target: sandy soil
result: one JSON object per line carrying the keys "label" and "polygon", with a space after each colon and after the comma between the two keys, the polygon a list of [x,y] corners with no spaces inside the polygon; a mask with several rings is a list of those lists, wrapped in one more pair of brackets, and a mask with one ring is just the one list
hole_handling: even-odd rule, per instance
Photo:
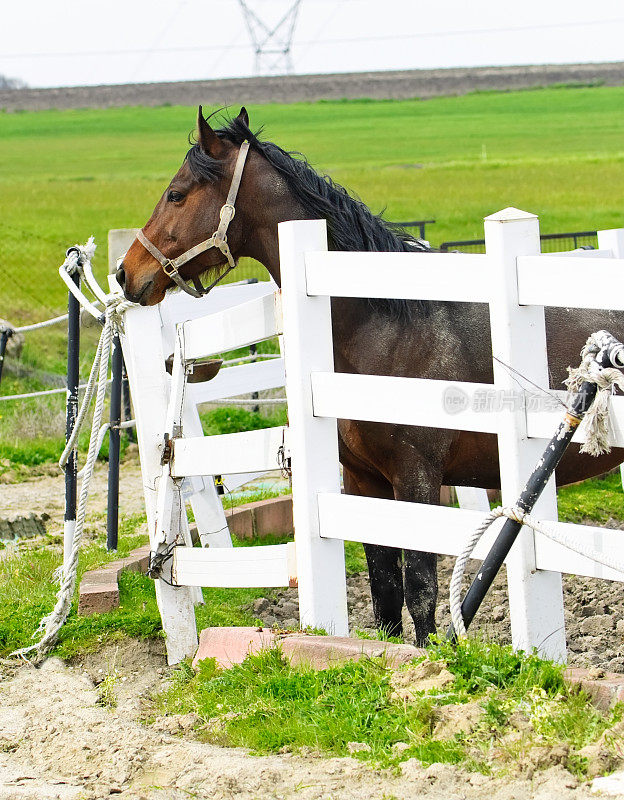
{"label": "sandy soil", "polygon": [[[11,483],[0,486],[0,512],[4,515],[32,512],[37,515],[47,513],[50,518],[46,524],[48,533],[54,535],[62,532],[65,496],[64,491],[64,475],[56,465],[47,465],[51,474],[37,477],[17,483]],[[135,445],[130,445],[130,454],[125,458],[122,469],[120,485],[120,516],[128,516],[144,512],[145,507],[140,469]],[[98,515],[106,512],[107,494],[107,466],[105,462],[97,461],[91,483],[90,495],[87,508],[88,516],[91,520]]]}
{"label": "sandy soil", "polygon": [[[118,647],[111,646],[70,666],[52,657],[38,669],[28,666],[0,670],[0,800],[98,800],[116,795],[127,800],[170,800],[238,798],[242,800],[333,799],[349,800],[426,798],[441,800],[524,800],[530,798],[568,800],[592,797],[588,784],[580,785],[561,765],[535,772],[532,777],[520,776],[494,780],[440,763],[424,769],[416,760],[405,761],[399,774],[375,769],[355,759],[285,754],[259,758],[239,749],[221,748],[196,741],[184,728],[196,720],[176,719],[177,736],[163,731],[172,724],[171,718],[156,718],[151,725],[142,722],[152,692],[162,687],[166,679],[161,644],[132,642]],[[119,676],[114,688],[118,701],[116,709],[100,705],[97,683],[114,670]]]}

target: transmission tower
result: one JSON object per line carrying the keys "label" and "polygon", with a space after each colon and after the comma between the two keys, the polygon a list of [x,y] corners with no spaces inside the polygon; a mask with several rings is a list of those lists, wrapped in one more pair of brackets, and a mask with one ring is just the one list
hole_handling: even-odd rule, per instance
{"label": "transmission tower", "polygon": [[[292,41],[298,13],[302,0],[288,0],[282,3],[281,16],[271,22],[263,20],[252,6],[252,0],[238,0],[246,23],[255,53],[255,75],[279,75],[292,74],[294,70],[291,52]],[[253,4],[259,6],[257,1]]]}

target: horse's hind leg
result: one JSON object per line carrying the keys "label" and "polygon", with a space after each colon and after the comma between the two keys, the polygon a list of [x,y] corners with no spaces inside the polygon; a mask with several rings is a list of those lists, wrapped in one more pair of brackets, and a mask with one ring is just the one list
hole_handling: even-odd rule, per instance
{"label": "horse's hind leg", "polygon": [[[402,634],[402,609],[404,600],[401,549],[365,544],[364,546],[368,566],[373,610],[376,627],[389,635],[397,636]],[[343,476],[345,491],[348,494],[392,499],[393,493],[391,485],[381,477],[377,478],[367,473],[354,473],[344,467]]]}
{"label": "horse's hind leg", "polygon": [[375,545],[364,544],[368,567],[375,624],[377,628],[389,636],[402,636],[402,611],[404,599],[403,580],[401,557],[403,552],[399,549]]}

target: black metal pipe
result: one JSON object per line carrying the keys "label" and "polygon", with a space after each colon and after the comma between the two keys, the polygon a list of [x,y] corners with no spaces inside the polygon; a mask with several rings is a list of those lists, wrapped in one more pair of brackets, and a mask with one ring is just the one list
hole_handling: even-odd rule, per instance
{"label": "black metal pipe", "polygon": [[3,328],[0,332],[0,383],[1,383],[4,360],[9,338],[12,336],[13,332],[10,328]]}
{"label": "black metal pipe", "polygon": [[[530,513],[560,461],[583,417],[595,399],[598,387],[592,382],[584,382],[561,423],[554,434],[524,487],[516,504],[524,513]],[[522,523],[508,518],[483,562],[462,603],[461,609],[465,627],[467,630],[518,535],[522,527]],[[600,366],[610,366],[621,367],[620,356],[622,345],[612,337],[608,346],[602,349],[596,358]],[[456,633],[451,623],[447,632],[447,639],[456,641]]]}
{"label": "black metal pipe", "polygon": [[119,336],[115,335],[112,340],[111,373],[112,380],[111,385],[110,412],[108,475],[107,522],[107,550],[116,550],[118,546],[119,488],[120,446],[120,431],[123,362],[122,351]]}
{"label": "black metal pipe", "polygon": [[[80,302],[68,291],[67,366],[66,432],[66,443],[73,431],[78,411],[79,363],[80,345]],[[66,558],[69,554],[76,518],[77,488],[77,464],[76,455],[73,451],[68,458],[65,470],[65,514],[64,551]],[[80,273],[76,270],[71,277],[77,287],[80,287]]]}

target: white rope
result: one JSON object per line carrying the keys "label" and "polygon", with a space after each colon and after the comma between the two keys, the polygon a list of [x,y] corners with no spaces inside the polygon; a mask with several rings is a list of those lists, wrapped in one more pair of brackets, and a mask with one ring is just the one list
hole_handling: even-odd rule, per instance
{"label": "white rope", "polygon": [[[581,352],[581,365],[574,369],[568,368],[569,376],[565,383],[570,392],[578,392],[584,382],[594,383],[598,388],[595,398],[584,414],[586,425],[586,441],[579,451],[596,456],[610,451],[608,438],[609,432],[608,400],[616,386],[624,391],[624,375],[620,369],[600,366],[598,355],[607,350],[611,363],[624,363],[624,346],[615,340],[607,331],[602,330],[590,335]],[[495,520],[503,516],[527,526],[573,551],[597,563],[624,573],[624,561],[601,553],[573,538],[533,518],[518,505],[507,507],[498,507],[485,516],[481,524],[471,535],[456,561],[450,583],[449,596],[452,623],[456,636],[465,636],[466,630],[461,609],[461,586],[466,564],[478,542]]]}
{"label": "white rope", "polygon": [[[135,305],[110,294],[106,299],[104,325],[87,385],[86,392],[69,439],[59,462],[64,468],[70,455],[74,450],[78,435],[94,393],[96,397],[86,464],[81,471],[82,476],[71,553],[63,565],[61,580],[54,609],[42,619],[35,635],[44,632],[37,644],[15,651],[12,655],[22,656],[34,652],[37,658],[43,657],[53,646],[70,611],[75,587],[80,546],[83,533],[90,482],[99,449],[98,444],[108,378],[108,370],[112,339],[119,330],[119,319],[126,309]],[[88,245],[80,250],[84,259],[92,257],[94,248],[92,238]]]}
{"label": "white rope", "polygon": [[[111,429],[111,422],[105,422],[99,429],[96,447],[96,453],[99,453],[103,444],[106,433]],[[128,420],[120,423],[117,427],[120,429],[127,429],[136,426],[136,420]],[[78,472],[78,476],[81,478],[84,472],[84,466],[83,469]]]}
{"label": "white rope", "polygon": [[[66,394],[68,388],[64,387],[21,394],[5,395],[0,396],[0,401],[6,401],[26,399],[59,394]],[[77,389],[81,391],[87,387],[87,384],[80,384]],[[111,379],[107,381],[110,383]]]}
{"label": "white rope", "polygon": [[67,320],[69,314],[63,314],[63,315],[40,322],[28,325],[17,327],[10,326],[14,333],[23,333],[51,326]]}
{"label": "white rope", "polygon": [[624,391],[624,376],[619,369],[611,367],[601,367],[595,356],[613,341],[613,337],[605,331],[598,331],[590,336],[581,352],[582,361],[579,367],[574,369],[568,368],[569,376],[565,383],[569,392],[578,392],[583,382],[587,381],[597,384],[598,390],[595,399],[585,415],[586,441],[581,445],[580,452],[596,456],[610,452],[609,435],[609,411],[608,406],[609,396],[614,393],[615,386]]}
{"label": "white rope", "polygon": [[461,610],[461,584],[466,564],[478,542],[495,520],[501,517],[505,517],[521,523],[561,545],[605,567],[624,573],[624,560],[601,553],[580,541],[565,534],[553,527],[532,517],[517,506],[495,508],[487,515],[479,526],[471,535],[462,552],[457,558],[451,579],[449,597],[452,623],[456,636],[466,636],[466,630]]}

